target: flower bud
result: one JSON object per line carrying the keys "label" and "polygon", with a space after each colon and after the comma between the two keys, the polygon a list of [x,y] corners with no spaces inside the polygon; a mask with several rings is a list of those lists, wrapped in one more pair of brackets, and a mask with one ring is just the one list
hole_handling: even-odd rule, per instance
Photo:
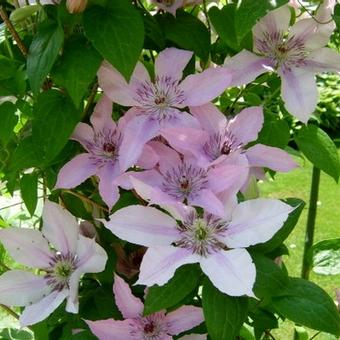
{"label": "flower bud", "polygon": [[67,0],[66,4],[67,8],[70,13],[80,13],[84,11],[87,5],[87,0]]}

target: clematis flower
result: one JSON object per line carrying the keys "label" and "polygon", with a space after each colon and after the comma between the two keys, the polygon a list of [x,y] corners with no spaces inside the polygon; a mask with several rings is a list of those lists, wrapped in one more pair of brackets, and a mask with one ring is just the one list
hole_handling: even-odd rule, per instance
{"label": "clematis flower", "polygon": [[190,207],[177,210],[179,223],[172,217],[154,208],[136,205],[124,208],[114,213],[108,222],[104,221],[104,225],[120,238],[129,242],[149,247],[144,256],[141,264],[139,277],[137,284],[151,286],[155,284],[162,285],[172,278],[177,268],[188,263],[199,263],[203,271],[220,291],[232,296],[239,296],[243,295],[254,296],[252,289],[255,281],[256,269],[249,254],[245,248],[268,240],[282,227],[284,222],[293,208],[279,200],[271,199],[256,199],[243,202],[239,204],[230,202],[228,210],[223,218],[206,213],[202,216]]}
{"label": "clematis flower", "polygon": [[182,71],[193,56],[193,52],[172,48],[167,48],[159,54],[155,62],[155,76],[152,81],[144,65],[139,61],[128,84],[121,74],[108,63],[104,62],[98,72],[98,81],[105,94],[114,102],[124,106],[133,107],[124,115],[127,123],[121,147],[122,152],[126,155],[120,166],[125,170],[132,165],[131,160],[139,157],[145,143],[158,135],[161,128],[168,127],[188,126],[193,127],[198,126],[198,121],[183,109],[188,106],[198,106],[207,103],[222,93],[229,84],[231,79],[230,71],[222,67],[210,68],[198,74],[189,75],[182,81]]}
{"label": "clematis flower", "polygon": [[202,0],[148,0],[153,4],[157,5],[158,8],[170,13],[175,16],[178,8],[195,5],[202,3]]}
{"label": "clematis flower", "polygon": [[251,172],[257,174],[264,167],[277,171],[287,172],[297,167],[297,165],[289,155],[281,149],[260,144],[258,144],[247,148],[247,144],[257,139],[259,132],[263,125],[263,112],[262,107],[252,107],[244,109],[232,119],[228,120],[213,104],[209,103],[200,107],[195,107],[191,108],[191,112],[199,121],[202,129],[182,128],[172,129],[174,128],[163,129],[162,134],[167,140],[169,144],[177,150],[185,155],[195,157],[198,163],[204,166],[210,165],[223,164],[227,161],[231,163],[230,158],[236,158],[241,155],[247,159]]}
{"label": "clematis flower", "polygon": [[291,14],[288,4],[270,12],[259,21],[253,28],[254,48],[254,53],[244,50],[225,62],[225,67],[234,72],[232,85],[236,86],[252,82],[259,74],[275,70],[281,78],[281,95],[287,110],[305,124],[316,107],[318,99],[318,93],[315,78],[316,73],[327,71],[334,72],[340,72],[340,54],[328,48],[324,48],[335,27],[331,16],[335,1],[327,0],[320,6],[315,18],[308,18],[297,21],[293,26],[289,28]]}
{"label": "clematis flower", "polygon": [[229,165],[229,164],[217,167],[201,167],[193,159],[187,158],[181,159],[180,155],[174,150],[159,142],[151,142],[149,144],[159,156],[159,164],[158,168],[141,172],[131,173],[130,180],[137,193],[144,199],[150,201],[150,203],[162,205],[174,205],[178,202],[186,203],[204,208],[209,212],[220,216],[224,216],[224,204],[217,195],[223,192],[229,196],[237,193],[243,185],[247,179],[248,173],[248,163],[244,156],[243,162],[238,162],[241,164]]}
{"label": "clematis flower", "polygon": [[[37,276],[30,272],[21,270],[10,270],[0,276],[0,303],[10,306],[26,306],[19,320],[22,327],[34,324],[47,317],[67,298],[66,311],[73,313],[78,313],[78,287],[81,276],[85,273],[95,273],[103,271],[107,260],[107,256],[103,248],[93,240],[80,235],[76,219],[67,211],[55,203],[46,200],[43,211],[43,225],[42,232],[33,229],[13,228],[0,230],[0,239],[3,244],[15,261],[34,268],[38,268],[46,274]],[[51,242],[52,248],[47,243]]]}
{"label": "clematis flower", "polygon": [[[112,103],[107,97],[103,96],[96,106],[91,118],[92,127],[84,123],[79,123],[76,128],[71,138],[81,143],[87,152],[78,155],[63,166],[58,175],[56,188],[72,188],[77,186],[91,176],[96,175],[99,177],[99,191],[101,196],[110,209],[116,203],[119,198],[119,193],[118,184],[119,176],[123,174],[120,163],[125,162],[126,155],[121,150],[121,146],[125,121],[122,117],[116,125],[111,116],[112,110]],[[143,147],[147,160],[141,162],[142,166],[151,167],[157,162],[151,148]],[[131,163],[136,163],[137,159],[130,159]]]}
{"label": "clematis flower", "polygon": [[[116,304],[125,319],[122,321],[112,319],[93,321],[85,320],[93,333],[101,340],[138,340],[142,339],[147,340],[171,340],[173,336],[188,330],[198,325],[204,321],[203,313],[201,308],[193,306],[183,306],[178,309],[166,314],[164,310],[147,316],[143,316],[143,312],[144,306],[141,300],[133,295],[128,284],[121,278],[117,275],[115,275],[113,290],[115,297]],[[201,335],[197,335],[199,339],[205,339]]]}

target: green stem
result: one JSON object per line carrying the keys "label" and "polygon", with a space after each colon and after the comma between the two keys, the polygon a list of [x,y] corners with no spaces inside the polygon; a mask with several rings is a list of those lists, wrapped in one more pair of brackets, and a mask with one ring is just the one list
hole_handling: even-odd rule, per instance
{"label": "green stem", "polygon": [[306,228],[304,249],[302,266],[301,277],[308,280],[311,269],[311,264],[309,258],[311,249],[313,245],[315,228],[315,224],[317,211],[317,205],[319,189],[320,179],[320,169],[313,166],[312,178],[310,194],[308,215]]}

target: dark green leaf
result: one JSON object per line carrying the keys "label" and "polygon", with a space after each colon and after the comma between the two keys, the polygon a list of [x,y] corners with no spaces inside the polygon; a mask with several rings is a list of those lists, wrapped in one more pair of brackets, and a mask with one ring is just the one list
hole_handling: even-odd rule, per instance
{"label": "dark green leaf", "polygon": [[166,284],[162,286],[158,286],[156,285],[149,288],[146,298],[144,306],[144,314],[146,315],[171,307],[175,305],[182,300],[196,288],[198,284],[200,277],[201,272],[198,266],[192,265],[187,265],[178,269],[175,273],[174,277]]}
{"label": "dark green leaf", "polygon": [[118,1],[111,1],[107,8],[96,6],[91,7],[84,13],[84,26],[86,34],[89,39],[102,56],[107,60],[128,80],[132,74],[141,52],[143,46],[144,36],[144,30],[143,21],[137,10],[133,7],[129,1],[124,0]]}
{"label": "dark green leaf", "polygon": [[286,289],[282,294],[282,296],[273,298],[273,305],[277,312],[292,321],[301,325],[317,330],[329,333],[336,335],[340,335],[340,318],[339,313],[333,301],[322,288],[311,282],[300,278],[290,278],[289,283]]}
{"label": "dark green leaf", "polygon": [[150,15],[150,13],[146,12],[143,15],[144,24],[145,32],[145,40],[144,44],[145,44],[144,48],[148,48],[152,49],[161,50],[165,48],[165,42],[164,35],[160,26],[158,22],[155,18],[154,16]]}
{"label": "dark green leaf", "polygon": [[41,161],[35,152],[35,146],[31,136],[24,139],[19,143],[12,156],[10,163],[10,170],[16,171],[26,169],[32,167],[39,167]]}
{"label": "dark green leaf", "polygon": [[64,33],[63,29],[60,25],[53,22],[42,26],[34,37],[34,38],[30,46],[29,53],[27,59],[27,73],[33,93],[37,94],[46,77],[49,73],[57,57],[64,40]]}
{"label": "dark green leaf", "polygon": [[181,48],[193,51],[206,62],[209,56],[210,46],[210,35],[205,25],[197,18],[185,12],[178,12],[176,18],[169,14],[165,15],[159,15],[157,18],[164,32],[165,38],[177,44]]}
{"label": "dark green leaf", "polygon": [[16,109],[14,104],[10,102],[6,102],[1,105],[0,106],[0,122],[1,120],[0,129],[0,142],[5,146],[8,142],[13,134],[13,130],[16,125],[18,121],[18,117],[15,115]]}
{"label": "dark green leaf", "polygon": [[248,307],[248,297],[232,297],[224,294],[214,287],[210,281],[206,278],[204,282],[202,296],[203,301],[202,302],[206,325],[210,336],[212,340],[234,340],[239,333],[242,326],[247,317]]}
{"label": "dark green leaf", "polygon": [[21,196],[25,204],[25,205],[31,216],[33,216],[36,208],[38,199],[37,194],[38,196],[37,188],[38,182],[38,178],[37,174],[33,173],[31,174],[24,174],[21,179],[20,182],[20,186]]}
{"label": "dark green leaf", "polygon": [[18,62],[15,61],[4,56],[0,55],[0,80],[8,79],[14,76],[16,72],[18,66]]}
{"label": "dark green leaf", "polygon": [[312,251],[313,257],[313,271],[318,274],[327,275],[336,275],[340,274],[340,237],[335,239],[323,240],[313,245]]}
{"label": "dark green leaf", "polygon": [[336,182],[338,182],[340,171],[340,160],[338,152],[336,147],[334,143],[328,135],[321,129],[314,125],[309,125],[303,127],[300,131],[295,138],[295,140],[299,148],[307,158],[310,161],[318,168],[326,173],[330,176],[333,177]]}
{"label": "dark green leaf", "polygon": [[87,91],[89,86],[93,81],[102,60],[101,55],[83,40],[78,40],[76,41],[71,41],[65,45],[64,53],[55,66],[52,72],[53,80],[60,86],[65,87],[77,108],[79,106],[83,97]]}
{"label": "dark green leaf", "polygon": [[79,120],[79,113],[74,106],[70,99],[57,90],[50,90],[43,93],[38,97],[37,105],[34,108],[34,118],[32,124],[32,135],[37,155],[41,158],[41,163],[45,164],[53,159],[60,152],[67,142],[76,125]]}
{"label": "dark green leaf", "polygon": [[340,32],[340,4],[338,3],[337,3],[334,8],[334,13],[333,18],[336,24],[338,32],[339,30]]}

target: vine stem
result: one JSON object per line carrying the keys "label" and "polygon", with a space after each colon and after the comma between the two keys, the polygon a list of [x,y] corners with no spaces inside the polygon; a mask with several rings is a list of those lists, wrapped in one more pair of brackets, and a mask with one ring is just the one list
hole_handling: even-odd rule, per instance
{"label": "vine stem", "polygon": [[313,165],[312,176],[310,195],[308,215],[307,220],[305,238],[303,258],[301,276],[303,278],[308,280],[311,268],[311,264],[309,258],[311,249],[313,245],[315,228],[315,224],[317,211],[317,205],[319,189],[320,179],[320,170]]}
{"label": "vine stem", "polygon": [[10,20],[6,12],[3,7],[2,5],[0,8],[0,16],[4,22],[6,26],[10,32],[13,38],[16,42],[21,52],[25,58],[27,57],[28,53],[26,46],[24,45],[22,41]]}
{"label": "vine stem", "polygon": [[19,319],[19,315],[10,308],[5,305],[1,304],[0,303],[0,307],[6,311],[7,313],[11,315],[18,320]]}

